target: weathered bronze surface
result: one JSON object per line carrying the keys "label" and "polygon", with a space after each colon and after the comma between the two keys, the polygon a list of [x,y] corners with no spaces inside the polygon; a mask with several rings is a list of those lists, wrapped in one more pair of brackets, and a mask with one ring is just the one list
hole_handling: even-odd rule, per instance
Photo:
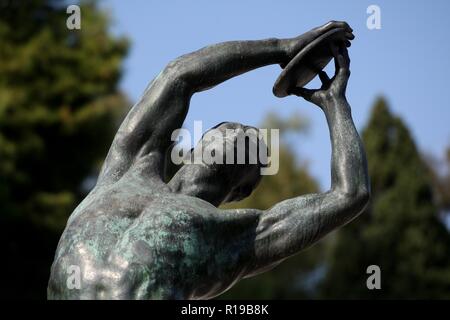
{"label": "weathered bronze surface", "polygon": [[[207,299],[219,295],[243,278],[267,271],[287,258],[314,243],[331,231],[348,222],[360,213],[368,202],[369,188],[365,156],[362,144],[352,121],[350,108],[345,97],[345,91],[350,72],[346,46],[353,37],[351,28],[345,22],[330,22],[293,39],[271,39],[256,41],[234,41],[213,45],[175,59],[151,82],[142,97],[130,111],[117,133],[102,168],[96,186],[71,215],[57,249],[48,286],[48,299]],[[190,99],[194,93],[205,90],[242,73],[271,64],[285,66],[310,43],[327,32],[341,27],[345,40],[329,43],[336,65],[336,74],[331,80],[322,72],[318,73],[324,85],[318,91],[291,87],[289,93],[301,96],[322,108],[328,122],[332,145],[332,184],[330,190],[324,193],[301,196],[284,201],[265,211],[252,209],[224,210],[217,208],[221,203],[240,199],[249,195],[260,180],[259,164],[229,165],[188,164],[174,171],[166,153],[171,149],[171,133],[181,127],[188,111]],[[80,283],[78,288],[67,284],[74,271],[79,270]],[[246,128],[236,123],[221,123],[217,129]],[[176,174],[167,182],[166,171]],[[234,148],[231,138],[226,147]]]}

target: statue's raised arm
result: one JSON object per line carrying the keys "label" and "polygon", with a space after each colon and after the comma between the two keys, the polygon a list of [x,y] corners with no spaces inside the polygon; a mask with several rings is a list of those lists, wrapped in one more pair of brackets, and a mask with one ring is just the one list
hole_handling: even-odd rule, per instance
{"label": "statue's raised arm", "polygon": [[294,38],[282,39],[273,38],[264,40],[240,41],[231,41],[208,46],[197,51],[182,56],[170,62],[148,86],[142,96],[130,111],[121,125],[114,139],[99,176],[98,184],[109,184],[119,180],[139,158],[146,157],[146,161],[152,176],[161,177],[163,173],[164,154],[171,143],[171,136],[174,130],[181,127],[187,114],[191,98],[193,94],[213,87],[231,78],[254,69],[273,64],[286,65],[297,53],[314,40],[331,30],[344,30],[343,35],[352,39],[351,30],[347,23],[332,21]]}
{"label": "statue's raised arm", "polygon": [[265,211],[258,212],[259,220],[256,228],[253,260],[250,264],[248,275],[257,273],[313,244],[331,231],[347,223],[357,216],[362,212],[368,202],[370,190],[365,152],[362,143],[352,120],[350,107],[345,96],[346,87],[350,74],[350,61],[346,47],[342,45],[338,47],[332,45],[336,69],[335,75],[331,80],[323,70],[319,74],[323,86],[317,90],[313,90],[302,88],[293,88],[291,93],[300,96],[321,108],[325,114],[329,126],[332,149],[331,172],[332,181],[330,190],[324,193],[306,195],[286,200]]}

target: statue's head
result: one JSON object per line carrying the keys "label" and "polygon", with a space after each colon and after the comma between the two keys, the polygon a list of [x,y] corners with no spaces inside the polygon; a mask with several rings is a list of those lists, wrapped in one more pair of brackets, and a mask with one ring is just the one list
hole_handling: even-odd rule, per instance
{"label": "statue's head", "polygon": [[[200,141],[190,152],[190,164],[184,164],[177,172],[168,184],[172,191],[197,197],[207,201],[217,206],[222,203],[238,201],[250,195],[260,182],[261,178],[261,170],[267,162],[267,147],[264,141],[259,135],[258,129],[253,127],[231,122],[223,122],[209,130],[205,133]],[[265,148],[264,152],[260,152],[261,148]]]}

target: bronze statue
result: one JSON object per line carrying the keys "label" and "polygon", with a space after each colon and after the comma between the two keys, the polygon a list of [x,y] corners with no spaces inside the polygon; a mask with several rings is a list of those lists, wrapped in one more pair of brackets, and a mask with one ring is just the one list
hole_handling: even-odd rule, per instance
{"label": "bronze statue", "polygon": [[[370,196],[365,155],[362,144],[352,121],[350,107],[346,100],[345,91],[350,72],[347,48],[353,38],[352,29],[344,22],[333,21],[293,39],[271,39],[256,41],[235,41],[216,44],[178,58],[169,64],[150,84],[141,98],[131,110],[117,132],[94,188],[71,215],[57,248],[48,288],[48,299],[209,299],[221,294],[240,280],[269,270],[291,256],[314,243],[331,231],[353,219],[363,210]],[[253,209],[224,210],[217,207],[222,203],[241,199],[249,195],[261,179],[259,169],[262,163],[238,165],[209,165],[204,163],[184,165],[167,182],[165,174],[174,169],[167,156],[171,146],[171,133],[181,127],[188,111],[190,99],[194,93],[205,90],[242,73],[271,64],[279,64],[285,68],[273,91],[278,97],[294,93],[319,106],[325,114],[329,126],[332,145],[332,188],[324,193],[301,196],[286,200],[265,211]],[[68,270],[74,266],[79,267],[80,288],[67,287]],[[318,73],[323,85],[316,91],[301,87]],[[336,75],[331,79],[321,70],[333,57],[336,65]],[[246,128],[237,123],[222,123],[215,129]],[[226,140],[227,148],[233,148],[234,140]]]}

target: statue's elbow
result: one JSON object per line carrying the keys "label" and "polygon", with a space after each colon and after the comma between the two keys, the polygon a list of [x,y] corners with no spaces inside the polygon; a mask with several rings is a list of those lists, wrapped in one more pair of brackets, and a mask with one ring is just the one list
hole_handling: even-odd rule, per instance
{"label": "statue's elbow", "polygon": [[346,207],[356,214],[358,214],[364,210],[367,206],[370,200],[370,191],[368,188],[364,187],[360,187],[350,192],[344,192],[342,193],[342,197]]}
{"label": "statue's elbow", "polygon": [[168,79],[173,83],[178,84],[182,84],[189,80],[192,75],[192,69],[189,65],[184,57],[182,56],[168,63],[165,68],[162,74]]}
{"label": "statue's elbow", "polygon": [[169,73],[179,75],[182,73],[184,67],[182,63],[180,57],[169,62],[166,66],[164,70],[165,73]]}
{"label": "statue's elbow", "polygon": [[367,206],[370,200],[370,192],[369,188],[364,187],[358,192],[356,197],[357,205],[358,206],[360,211],[363,211]]}

